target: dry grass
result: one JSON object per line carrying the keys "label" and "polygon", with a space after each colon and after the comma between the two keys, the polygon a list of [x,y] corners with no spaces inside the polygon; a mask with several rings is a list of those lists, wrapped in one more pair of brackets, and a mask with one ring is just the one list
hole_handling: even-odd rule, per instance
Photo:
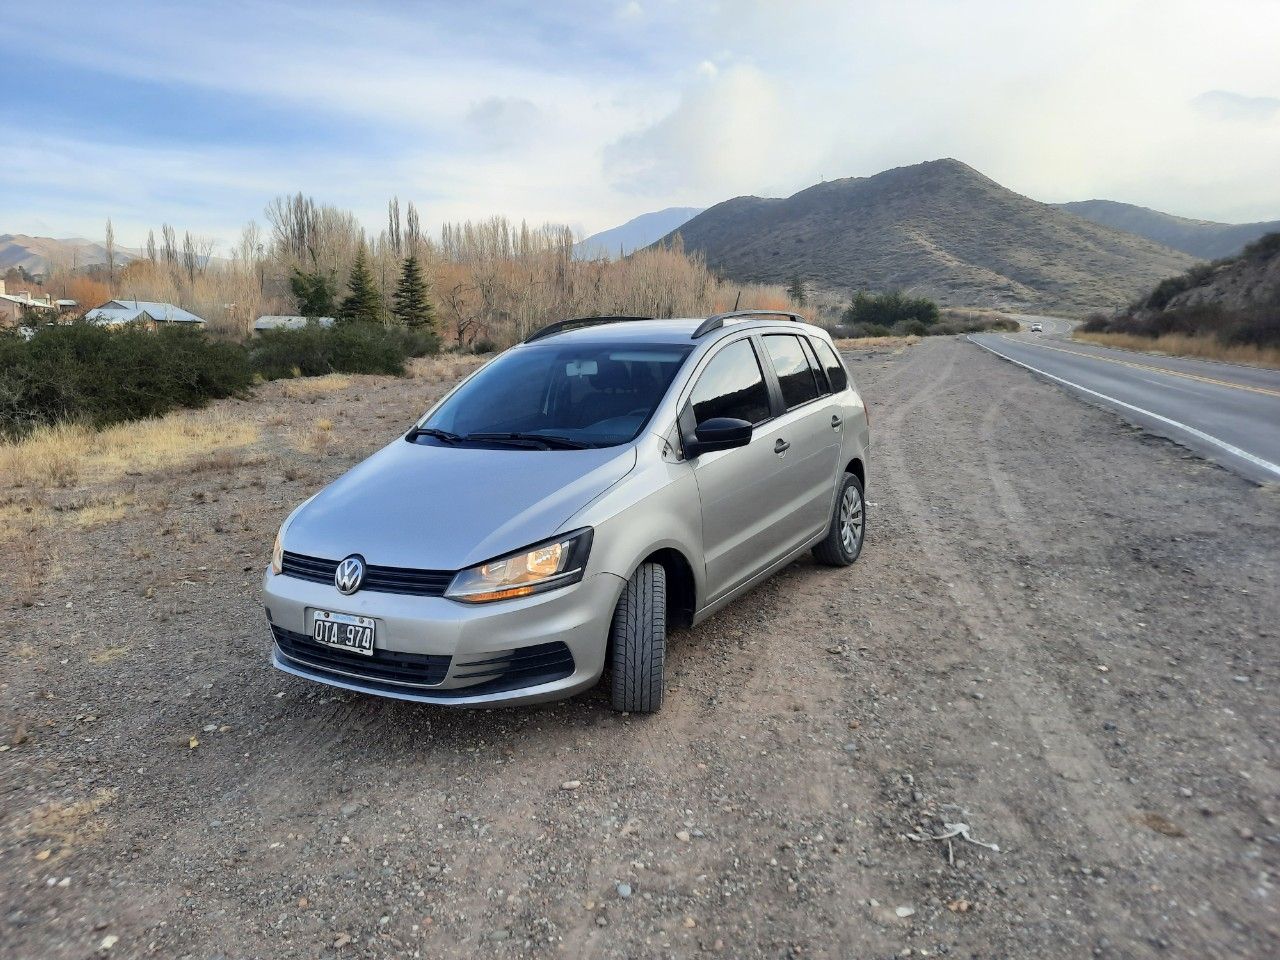
{"label": "dry grass", "polygon": [[1129,334],[1109,333],[1093,333],[1076,331],[1073,335],[1074,339],[1102,346],[1155,354],[1215,360],[1280,369],[1280,348],[1263,348],[1240,345],[1229,346],[1221,343],[1214,337],[1203,337],[1178,334],[1168,334],[1154,338]]}
{"label": "dry grass", "polygon": [[72,515],[74,523],[81,527],[93,527],[116,521],[120,519],[125,515],[127,507],[133,504],[134,498],[130,494],[111,498],[105,501],[88,504],[81,508],[74,511]]}
{"label": "dry grass", "polygon": [[836,346],[841,350],[900,350],[915,345],[922,339],[917,336],[886,336],[884,337],[849,338],[835,340]]}
{"label": "dry grass", "polygon": [[73,803],[52,802],[36,809],[33,813],[25,833],[42,838],[51,845],[37,854],[37,858],[58,860],[67,855],[76,847],[91,841],[103,833],[107,827],[107,819],[101,812],[116,799],[116,790],[103,788],[98,790],[89,798]]}
{"label": "dry grass", "polygon": [[19,442],[0,445],[0,474],[13,486],[46,487],[70,487],[82,480],[95,483],[108,482],[124,475],[147,473],[190,463],[218,452],[247,447],[257,441],[259,434],[257,425],[211,410],[118,425],[98,432],[80,425],[64,424],[39,429]]}
{"label": "dry grass", "polygon": [[300,378],[286,382],[283,388],[283,395],[288,398],[295,399],[308,399],[349,388],[353,381],[349,376],[338,374],[329,374],[324,376]]}
{"label": "dry grass", "polygon": [[416,379],[441,380],[451,384],[472,371],[488,360],[489,356],[482,356],[462,354],[444,354],[437,356],[417,358],[410,361],[409,368],[410,375]]}

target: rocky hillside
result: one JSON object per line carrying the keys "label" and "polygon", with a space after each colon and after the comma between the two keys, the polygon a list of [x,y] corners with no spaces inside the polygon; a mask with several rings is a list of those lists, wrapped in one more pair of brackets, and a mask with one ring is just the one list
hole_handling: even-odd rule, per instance
{"label": "rocky hillside", "polygon": [[1280,231],[1280,221],[1231,224],[1185,218],[1130,204],[1097,199],[1054,205],[1061,209],[1102,225],[1141,236],[1203,260],[1215,260],[1236,255],[1248,244],[1271,232]]}
{"label": "rocky hillside", "polygon": [[1079,313],[1122,305],[1193,262],[1192,257],[1140,237],[1116,231],[1012,192],[959,161],[944,159],[886,171],[868,178],[851,178],[821,183],[785,199],[739,197],[711,207],[678,229],[686,248],[703,253],[712,268],[735,280],[785,284],[798,275],[807,287],[834,291],[898,289],[935,298],[944,304]]}
{"label": "rocky hillside", "polygon": [[1240,255],[1207,268],[1201,267],[1166,284],[1185,284],[1185,288],[1168,297],[1167,307],[1171,309],[1207,305],[1217,306],[1229,311],[1271,307],[1280,314],[1280,231],[1268,235],[1248,246]]}
{"label": "rocky hillside", "polygon": [[[1280,357],[1280,232],[1269,234],[1245,247],[1238,256],[1210,264],[1200,262],[1184,273],[1164,280],[1122,313],[1094,315],[1080,328],[1083,332],[1128,334],[1153,338],[1174,335],[1217,341],[1220,345],[1254,351],[1250,356],[1217,355],[1219,359],[1233,359],[1274,364]],[[1269,361],[1256,352],[1260,351],[1273,350]]]}

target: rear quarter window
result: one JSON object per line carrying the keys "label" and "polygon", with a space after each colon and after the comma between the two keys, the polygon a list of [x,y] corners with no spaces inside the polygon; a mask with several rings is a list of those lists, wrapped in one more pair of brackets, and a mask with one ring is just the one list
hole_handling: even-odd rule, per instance
{"label": "rear quarter window", "polygon": [[832,392],[840,392],[848,387],[848,375],[842,363],[833,349],[826,341],[815,338],[812,342],[816,348],[818,358],[829,380]]}

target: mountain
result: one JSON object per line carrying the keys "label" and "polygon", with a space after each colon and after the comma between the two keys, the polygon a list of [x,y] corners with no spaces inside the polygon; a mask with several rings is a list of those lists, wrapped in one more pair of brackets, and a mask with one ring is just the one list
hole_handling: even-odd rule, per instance
{"label": "mountain", "polygon": [[620,254],[625,255],[649,245],[676,229],[701,212],[703,208],[689,207],[673,207],[640,215],[619,226],[595,234],[576,244],[574,248],[575,256],[581,259],[616,258]]}
{"label": "mountain", "polygon": [[797,275],[810,286],[846,294],[853,289],[900,290],[935,298],[943,304],[1079,312],[1118,306],[1192,264],[1192,257],[1137,236],[1117,231],[1012,192],[959,161],[944,159],[889,170],[868,178],[850,178],[820,183],[783,200],[740,196],[707,209],[678,229],[686,249],[703,253],[712,268],[732,279],[785,284]]}
{"label": "mountain", "polygon": [[1053,205],[1098,224],[1138,235],[1204,260],[1215,260],[1236,255],[1248,244],[1266,234],[1280,231],[1280,220],[1276,221],[1241,224],[1230,224],[1184,218],[1143,207],[1114,201],[1094,199]]}
{"label": "mountain", "polygon": [[[29,273],[34,275],[47,273],[52,263],[58,262],[67,266],[81,267],[106,263],[106,251],[102,243],[81,238],[58,239],[25,235],[2,234],[0,238],[0,272],[16,267],[22,267]],[[139,253],[117,246],[116,251],[117,264],[122,264],[138,257]]]}

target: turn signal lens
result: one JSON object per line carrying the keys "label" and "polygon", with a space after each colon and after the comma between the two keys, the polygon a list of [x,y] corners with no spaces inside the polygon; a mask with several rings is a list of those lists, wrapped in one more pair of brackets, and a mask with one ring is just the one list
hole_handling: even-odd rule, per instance
{"label": "turn signal lens", "polygon": [[568,585],[582,579],[591,543],[592,530],[587,528],[459,572],[444,595],[451,599],[471,603],[488,602],[524,596]]}

